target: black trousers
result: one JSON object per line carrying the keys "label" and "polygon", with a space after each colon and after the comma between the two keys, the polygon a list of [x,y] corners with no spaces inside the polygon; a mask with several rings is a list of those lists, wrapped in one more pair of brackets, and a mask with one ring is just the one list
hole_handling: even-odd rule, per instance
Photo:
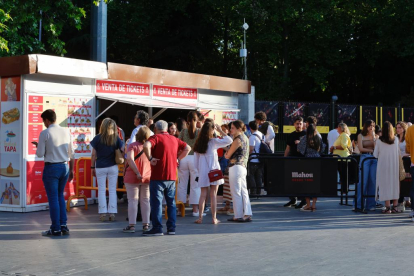
{"label": "black trousers", "polygon": [[259,163],[250,162],[249,165],[247,179],[247,184],[250,189],[250,194],[253,195],[260,195],[263,185],[263,164]]}

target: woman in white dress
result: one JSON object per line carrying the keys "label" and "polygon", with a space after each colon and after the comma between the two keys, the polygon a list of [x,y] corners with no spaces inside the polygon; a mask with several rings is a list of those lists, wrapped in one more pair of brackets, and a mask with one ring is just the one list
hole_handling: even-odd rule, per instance
{"label": "woman in white dress", "polygon": [[[379,201],[385,201],[385,208],[381,213],[396,213],[400,212],[397,207],[400,189],[399,188],[400,184],[399,177],[399,163],[400,153],[398,140],[394,135],[393,125],[387,121],[383,123],[382,136],[377,140],[373,155],[378,159],[376,179],[376,198],[379,190]],[[390,207],[390,201],[393,200],[393,208]]]}
{"label": "woman in white dress", "polygon": [[[224,184],[224,178],[213,182],[210,182],[208,174],[211,170],[221,169],[218,159],[217,149],[225,147],[232,143],[233,141],[230,136],[228,136],[224,133],[219,125],[207,122],[202,127],[194,146],[194,164],[198,171],[198,185],[201,189],[201,193],[199,203],[199,218],[195,222],[200,224],[202,221],[206,198],[207,198],[208,189],[210,186],[210,196],[212,219],[212,224],[218,224],[220,221],[216,219],[217,203],[217,193],[219,185]],[[213,138],[215,130],[218,131],[223,138]]]}

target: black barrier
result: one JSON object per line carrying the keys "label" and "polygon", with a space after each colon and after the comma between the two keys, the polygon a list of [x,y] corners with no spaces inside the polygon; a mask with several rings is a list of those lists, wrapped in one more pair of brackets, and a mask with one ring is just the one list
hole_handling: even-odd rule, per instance
{"label": "black barrier", "polygon": [[316,157],[312,158],[300,157],[285,157],[272,154],[257,154],[255,153],[250,155],[249,160],[259,158],[264,166],[264,181],[266,190],[268,195],[286,197],[294,196],[325,197],[338,197],[338,192],[337,183],[338,159],[330,157]]}

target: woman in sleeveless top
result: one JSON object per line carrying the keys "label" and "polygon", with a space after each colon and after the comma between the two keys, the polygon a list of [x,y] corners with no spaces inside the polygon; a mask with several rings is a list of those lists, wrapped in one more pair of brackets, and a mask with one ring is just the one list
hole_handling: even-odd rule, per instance
{"label": "woman in sleeveless top", "polygon": [[187,203],[187,190],[189,179],[190,181],[190,187],[189,204],[191,204],[193,208],[193,216],[199,216],[198,206],[200,197],[201,189],[197,185],[195,180],[198,175],[197,169],[194,165],[194,153],[193,149],[199,130],[196,126],[198,119],[197,114],[194,110],[188,113],[187,118],[188,128],[184,129],[180,132],[179,139],[187,143],[192,149],[188,155],[180,161],[178,172],[178,176],[179,180],[177,188],[177,200]]}
{"label": "woman in sleeveless top", "polygon": [[[357,191],[357,199],[354,203],[354,209],[361,209],[361,188],[360,185],[362,180],[363,182],[363,192],[365,196],[374,196],[375,194],[376,183],[377,159],[371,159],[364,162],[365,159],[369,157],[373,157],[374,147],[375,149],[375,143],[378,137],[375,134],[375,122],[371,120],[367,120],[364,124],[363,128],[361,132],[358,136],[358,147],[361,153],[360,163],[360,167],[363,171],[363,180],[362,178],[362,170],[359,177],[359,182],[356,187]],[[364,199],[364,209],[375,211],[376,207],[376,202],[374,197],[370,197]]]}
{"label": "woman in sleeveless top", "polygon": [[246,167],[247,167],[249,145],[248,138],[243,134],[246,129],[244,124],[241,120],[237,120],[232,123],[230,131],[233,137],[233,142],[230,148],[226,153],[225,156],[229,161],[229,176],[231,192],[233,200],[234,217],[228,221],[246,222],[252,221],[252,213],[251,206],[247,189],[246,177],[247,173]]}

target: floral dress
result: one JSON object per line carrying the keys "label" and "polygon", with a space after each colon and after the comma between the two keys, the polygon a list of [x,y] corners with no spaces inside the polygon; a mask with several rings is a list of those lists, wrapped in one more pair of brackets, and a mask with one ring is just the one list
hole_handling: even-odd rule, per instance
{"label": "floral dress", "polygon": [[320,140],[320,146],[319,150],[316,150],[307,146],[307,136],[305,135],[300,138],[300,141],[297,147],[299,152],[306,157],[320,157],[321,155],[321,153],[323,153],[325,149],[325,145],[323,142],[321,137],[319,133],[315,136],[318,137]]}
{"label": "floral dress", "polygon": [[247,141],[249,141],[240,135],[236,137],[232,140],[235,141],[236,139],[240,139],[241,142],[241,146],[238,148],[236,150],[232,155],[229,160],[229,165],[227,166],[231,167],[235,165],[240,165],[246,168],[247,164],[248,154],[248,146]]}

